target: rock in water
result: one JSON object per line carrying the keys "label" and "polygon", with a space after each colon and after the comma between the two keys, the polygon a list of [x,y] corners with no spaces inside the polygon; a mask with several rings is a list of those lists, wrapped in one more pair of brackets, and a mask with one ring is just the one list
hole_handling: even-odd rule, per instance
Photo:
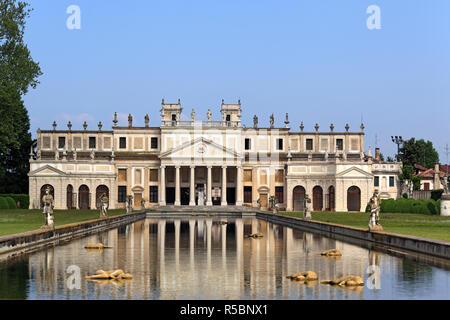
{"label": "rock in water", "polygon": [[343,277],[333,280],[326,280],[321,282],[321,284],[326,284],[342,286],[364,286],[364,282],[362,278],[358,276],[355,276],[351,275],[349,276]]}
{"label": "rock in water", "polygon": [[318,280],[318,277],[316,273],[312,271],[306,271],[304,272],[296,273],[286,277],[290,279],[292,280],[303,281],[313,281]]}
{"label": "rock in water", "polygon": [[88,280],[118,280],[128,280],[133,278],[133,276],[132,275],[128,273],[124,273],[124,271],[120,269],[107,271],[101,269],[96,271],[95,275],[90,276],[86,276],[87,281]]}
{"label": "rock in water", "polygon": [[335,249],[330,249],[332,250],[328,250],[320,253],[322,254],[320,255],[327,256],[342,256],[342,254],[339,250]]}

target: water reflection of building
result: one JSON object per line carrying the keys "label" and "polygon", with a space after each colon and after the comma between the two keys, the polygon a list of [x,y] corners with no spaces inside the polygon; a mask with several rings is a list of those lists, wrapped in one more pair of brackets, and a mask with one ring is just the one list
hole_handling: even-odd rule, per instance
{"label": "water reflection of building", "polygon": [[[417,267],[407,269],[412,264],[393,257],[385,258],[378,252],[317,235],[269,223],[263,220],[226,218],[218,220],[207,217],[194,217],[189,219],[148,219],[117,229],[32,254],[28,259],[30,284],[29,298],[42,299],[248,299],[300,299],[304,298],[327,299],[359,299],[365,297],[366,288],[359,292],[315,284],[310,286],[289,281],[285,276],[297,272],[311,270],[317,272],[320,280],[332,279],[351,274],[368,278],[367,266],[375,265],[388,272],[395,272],[395,268],[409,271],[399,275],[404,279],[411,274],[417,274]],[[101,284],[85,281],[84,277],[100,269],[109,270],[118,268],[134,275],[133,280],[122,284],[105,283]],[[70,290],[67,286],[67,269],[71,264],[81,268],[81,290]],[[97,252],[89,252],[84,249],[84,244],[100,241],[113,248]],[[340,258],[326,258],[319,255],[322,250],[337,248],[345,254]],[[252,239],[244,236],[250,233],[262,233],[264,238]]]}

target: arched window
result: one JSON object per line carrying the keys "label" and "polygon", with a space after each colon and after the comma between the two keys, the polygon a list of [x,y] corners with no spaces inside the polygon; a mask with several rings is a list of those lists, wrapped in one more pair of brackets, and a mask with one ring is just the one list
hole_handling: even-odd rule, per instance
{"label": "arched window", "polygon": [[355,186],[353,186],[348,189],[347,194],[347,207],[348,211],[357,211],[359,212],[361,208],[361,192],[359,188]]}
{"label": "arched window", "polygon": [[313,211],[322,211],[323,209],[323,189],[319,186],[317,186],[313,188]]}
{"label": "arched window", "polygon": [[90,196],[89,187],[85,185],[81,185],[79,188],[79,196],[78,194],[79,202],[79,208],[82,209],[87,210],[85,209],[90,209]]}
{"label": "arched window", "polygon": [[296,211],[303,211],[304,209],[304,201],[306,192],[304,187],[300,186],[296,186],[293,191],[293,210]]}

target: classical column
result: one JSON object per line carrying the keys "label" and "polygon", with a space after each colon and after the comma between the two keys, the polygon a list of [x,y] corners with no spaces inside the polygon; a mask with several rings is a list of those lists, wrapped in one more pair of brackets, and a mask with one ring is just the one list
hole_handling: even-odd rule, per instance
{"label": "classical column", "polygon": [[190,201],[189,206],[195,206],[195,166],[190,166]]}
{"label": "classical column", "polygon": [[238,206],[242,206],[243,204],[243,170],[242,166],[237,166],[237,171],[236,194],[237,192],[236,199],[236,205]]}
{"label": "classical column", "polygon": [[211,176],[212,166],[208,166],[207,169],[207,200],[206,205],[208,206],[212,206],[212,178]]}
{"label": "classical column", "polygon": [[227,191],[227,166],[222,166],[222,183],[221,200],[221,204],[222,206],[226,206],[227,204],[226,189]]}
{"label": "classical column", "polygon": [[175,165],[176,171],[176,177],[175,194],[175,201],[174,205],[176,206],[180,206],[181,205],[180,198],[180,167],[178,164],[176,167]]}
{"label": "classical column", "polygon": [[159,205],[161,206],[165,206],[166,204],[166,192],[165,179],[166,181],[165,174],[165,168],[167,168],[163,165],[162,164],[160,171],[160,179],[159,183],[160,193],[160,200]]}

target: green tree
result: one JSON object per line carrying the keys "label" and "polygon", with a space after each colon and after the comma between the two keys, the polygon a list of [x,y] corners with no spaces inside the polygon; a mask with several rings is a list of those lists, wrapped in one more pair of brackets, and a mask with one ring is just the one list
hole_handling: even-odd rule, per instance
{"label": "green tree", "polygon": [[401,183],[402,187],[402,193],[409,193],[412,184],[414,190],[420,190],[420,186],[421,186],[419,177],[414,176],[414,167],[411,165],[403,165],[401,173],[398,175],[400,183]]}
{"label": "green tree", "polygon": [[434,165],[439,162],[439,153],[435,150],[431,141],[424,141],[423,139],[419,140],[415,140],[415,138],[411,138],[410,140],[405,141],[400,149],[399,160],[405,165],[409,165],[414,166],[414,164],[418,164],[423,166],[427,168],[434,168]]}
{"label": "green tree", "polygon": [[32,143],[28,113],[23,102],[22,97],[30,87],[35,88],[38,83],[37,78],[42,74],[38,63],[34,62],[26,45],[23,40],[26,20],[32,10],[27,3],[15,0],[0,0],[0,115],[1,119],[0,124],[0,193],[28,193],[28,176],[29,166],[28,157]]}

